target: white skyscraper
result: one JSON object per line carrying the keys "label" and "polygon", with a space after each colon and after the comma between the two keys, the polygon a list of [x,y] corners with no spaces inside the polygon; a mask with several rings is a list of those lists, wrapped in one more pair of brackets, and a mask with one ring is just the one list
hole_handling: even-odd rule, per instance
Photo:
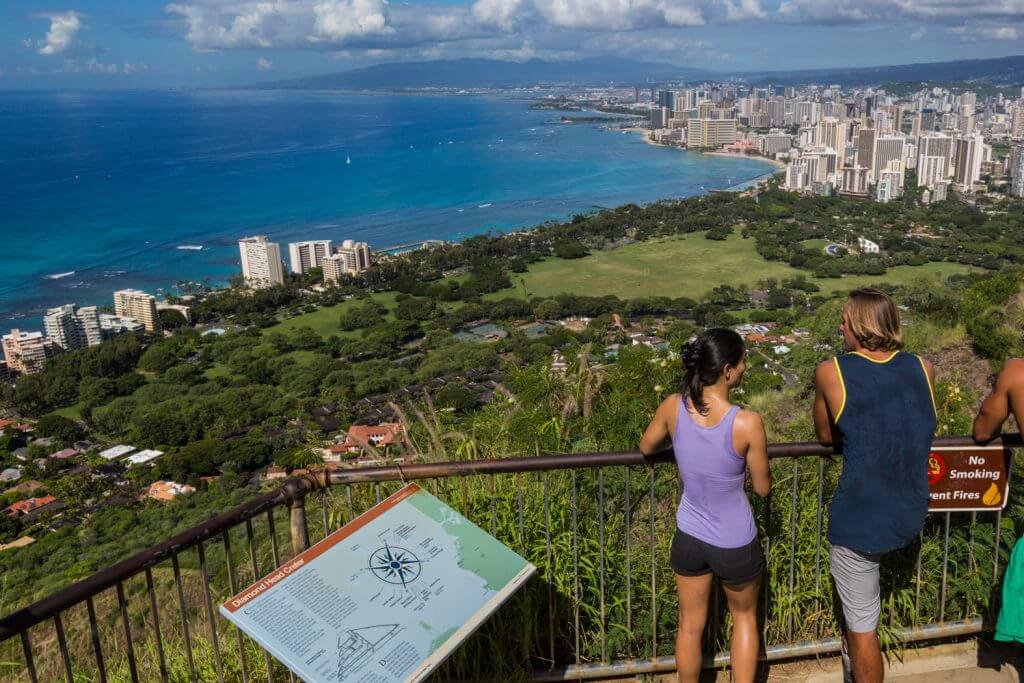
{"label": "white skyscraper", "polygon": [[47,340],[65,350],[98,345],[102,340],[97,309],[93,307],[77,308],[73,303],[49,309],[44,316],[44,328]]}
{"label": "white skyscraper", "polygon": [[355,242],[346,239],[333,255],[326,257],[323,261],[323,273],[325,282],[337,282],[342,275],[356,275],[366,270],[370,264],[370,255],[368,243],[362,242]]}
{"label": "white skyscraper", "polygon": [[116,316],[131,318],[141,323],[146,331],[152,333],[159,332],[161,328],[160,320],[156,308],[155,297],[143,291],[133,289],[117,290],[113,294],[115,312]]}
{"label": "white skyscraper", "polygon": [[332,244],[330,240],[311,241],[289,243],[291,269],[293,273],[300,274],[314,268],[321,267],[323,259],[332,253]]}
{"label": "white skyscraper", "polygon": [[267,236],[255,236],[242,239],[239,243],[243,276],[248,286],[259,289],[284,284],[283,270],[279,244],[268,241]]}

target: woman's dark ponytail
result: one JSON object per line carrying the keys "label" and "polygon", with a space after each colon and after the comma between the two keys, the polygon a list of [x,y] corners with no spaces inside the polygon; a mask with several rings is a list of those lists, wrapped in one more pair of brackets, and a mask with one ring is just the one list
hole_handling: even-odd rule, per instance
{"label": "woman's dark ponytail", "polygon": [[680,390],[684,397],[688,397],[693,408],[702,415],[708,414],[708,407],[703,398],[704,388],[717,382],[727,365],[738,366],[742,360],[746,351],[744,342],[741,336],[733,330],[725,328],[714,328],[706,331],[695,339],[683,345],[681,352],[684,375]]}

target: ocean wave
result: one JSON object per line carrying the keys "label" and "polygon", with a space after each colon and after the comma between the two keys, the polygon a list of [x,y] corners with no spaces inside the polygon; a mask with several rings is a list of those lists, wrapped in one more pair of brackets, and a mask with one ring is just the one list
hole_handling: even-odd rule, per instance
{"label": "ocean wave", "polygon": [[76,271],[69,271],[67,272],[57,273],[44,276],[46,280],[47,279],[52,280],[57,280],[65,278],[75,274]]}
{"label": "ocean wave", "polygon": [[204,249],[204,245],[198,245],[186,244],[184,245],[179,245],[175,247],[177,250],[190,251],[200,251]]}

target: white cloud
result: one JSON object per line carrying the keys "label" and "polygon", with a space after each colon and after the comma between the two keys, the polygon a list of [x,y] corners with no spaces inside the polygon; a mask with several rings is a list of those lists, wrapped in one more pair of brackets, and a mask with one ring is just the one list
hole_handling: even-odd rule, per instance
{"label": "white cloud", "polygon": [[148,71],[148,65],[144,63],[134,63],[124,62],[122,65],[122,73],[126,75],[130,75],[142,73]]}
{"label": "white cloud", "polygon": [[919,41],[923,38],[927,31],[926,27],[922,26],[909,35],[909,39],[912,41]]}
{"label": "white cloud", "polygon": [[391,32],[388,7],[383,0],[194,0],[190,2],[173,3],[166,6],[165,11],[183,18],[187,26],[186,38],[197,50],[213,50],[239,48],[254,48],[307,47],[315,44],[338,45],[362,37],[386,35]]}
{"label": "white cloud", "polygon": [[73,44],[75,36],[82,27],[81,16],[73,11],[45,15],[50,21],[50,28],[41,47],[38,52],[43,55],[57,55],[63,53]]}
{"label": "white cloud", "polygon": [[950,28],[949,32],[963,42],[970,42],[1000,40],[1018,40],[1024,35],[1019,28],[1007,25],[988,23],[972,23]]}
{"label": "white cloud", "polygon": [[270,71],[273,67],[273,62],[270,60],[262,57],[257,60],[257,67],[259,71]]}
{"label": "white cloud", "polygon": [[952,22],[975,18],[1005,18],[1024,17],[1024,2],[1017,0],[863,0],[854,3],[843,0],[783,0],[779,6],[778,16],[786,21],[829,24],[866,22],[870,21],[891,22],[901,20],[921,20],[939,22]]}
{"label": "white cloud", "polygon": [[314,22],[315,37],[337,42],[356,36],[380,35],[392,32],[392,28],[388,25],[389,21],[386,4],[383,0],[324,0],[314,5],[315,24]]}

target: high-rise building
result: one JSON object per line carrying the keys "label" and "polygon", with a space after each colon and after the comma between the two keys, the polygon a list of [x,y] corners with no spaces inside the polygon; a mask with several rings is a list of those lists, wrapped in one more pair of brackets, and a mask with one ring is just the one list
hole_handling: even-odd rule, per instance
{"label": "high-rise building", "polygon": [[103,341],[96,307],[79,308],[73,304],[67,304],[62,306],[49,309],[44,316],[44,329],[48,341],[65,350],[97,345]]}
{"label": "high-rise building", "polygon": [[362,242],[356,242],[346,239],[333,255],[326,257],[323,261],[324,282],[336,282],[344,275],[356,275],[368,269],[370,264],[370,255],[368,243]]}
{"label": "high-rise building", "polygon": [[1024,138],[1024,102],[1014,107],[1012,113],[1009,131],[1011,138],[1018,139]]}
{"label": "high-rise building", "polygon": [[984,154],[984,140],[980,132],[972,135],[966,136],[957,141],[954,180],[959,189],[963,192],[971,191],[974,184],[981,178],[981,165]]}
{"label": "high-rise building", "polygon": [[884,135],[876,138],[872,162],[872,176],[876,184],[880,180],[882,171],[889,168],[889,162],[894,161],[904,162],[904,147],[906,140],[903,136],[891,135]]}
{"label": "high-rise building", "polygon": [[935,184],[949,179],[953,166],[954,139],[950,136],[941,134],[930,133],[922,135],[919,139],[917,153],[917,168],[918,184],[934,189]]}
{"label": "high-rise building", "polygon": [[290,260],[292,272],[298,274],[304,273],[312,268],[320,268],[323,259],[332,253],[332,244],[330,240],[319,240],[289,243]]}
{"label": "high-rise building", "polygon": [[856,156],[855,155],[856,165],[871,169],[873,168],[873,163],[876,132],[873,128],[867,127],[859,128],[857,135]]}
{"label": "high-rise building", "polygon": [[737,119],[716,119],[698,118],[688,121],[687,146],[691,148],[706,149],[715,149],[735,142],[737,131]]}
{"label": "high-rise building", "polygon": [[271,242],[264,236],[254,236],[240,240],[239,245],[243,275],[247,285],[255,289],[271,287],[284,284],[284,278],[279,244]]}
{"label": "high-rise building", "polygon": [[160,332],[161,326],[157,311],[155,297],[139,290],[130,289],[115,291],[113,295],[115,312],[117,316],[132,318],[141,323],[146,331],[150,333]]}
{"label": "high-rise building", "polygon": [[2,344],[5,360],[9,369],[23,374],[35,374],[43,370],[47,357],[47,344],[42,332],[27,332],[16,329],[12,329],[10,333],[2,337]]}
{"label": "high-rise building", "polygon": [[667,126],[669,117],[669,109],[666,107],[662,107],[652,107],[650,115],[650,124],[652,129],[656,130],[664,128]]}
{"label": "high-rise building", "polygon": [[1018,144],[1012,149],[1010,172],[1012,177],[1011,188],[1012,194],[1017,197],[1024,197],[1024,144]]}

